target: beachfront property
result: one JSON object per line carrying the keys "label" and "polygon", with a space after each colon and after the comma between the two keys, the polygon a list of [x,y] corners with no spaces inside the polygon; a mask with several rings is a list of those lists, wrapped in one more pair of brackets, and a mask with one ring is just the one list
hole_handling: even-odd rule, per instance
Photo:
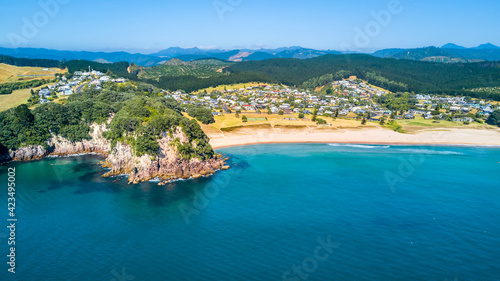
{"label": "beachfront property", "polygon": [[264,114],[310,114],[316,110],[318,116],[346,118],[351,119],[365,117],[373,121],[379,121],[382,117],[386,119],[390,118],[411,120],[420,117],[428,120],[433,119],[437,121],[442,120],[461,122],[480,122],[489,116],[495,107],[486,101],[461,97],[446,97],[434,95],[414,95],[410,97],[418,101],[414,106],[403,112],[395,112],[374,102],[374,97],[386,95],[389,91],[372,86],[365,82],[354,79],[333,82],[331,86],[333,93],[328,95],[323,92],[318,92],[310,90],[279,85],[260,85],[225,89],[223,90],[199,93],[185,93],[178,91],[171,93],[167,91],[166,95],[170,96],[184,105],[191,105],[202,106],[210,109],[214,112],[227,113],[242,112]]}

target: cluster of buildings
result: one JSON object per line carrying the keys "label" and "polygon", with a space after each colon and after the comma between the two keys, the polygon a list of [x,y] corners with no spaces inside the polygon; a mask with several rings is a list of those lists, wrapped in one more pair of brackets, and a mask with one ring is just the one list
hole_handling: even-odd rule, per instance
{"label": "cluster of buildings", "polygon": [[313,91],[273,85],[260,85],[237,89],[228,89],[207,93],[189,94],[181,92],[170,93],[166,94],[185,106],[190,105],[203,106],[212,109],[214,115],[219,115],[223,113],[239,112],[250,112],[278,114],[286,114],[299,113],[310,114],[316,110],[319,116],[332,116],[346,118],[356,118],[360,116],[368,116],[373,120],[378,120],[382,117],[398,119],[413,119],[420,116],[426,119],[447,120],[458,122],[472,122],[476,119],[469,116],[473,113],[475,118],[487,118],[497,106],[480,100],[474,100],[463,97],[449,97],[425,95],[416,95],[412,96],[419,102],[411,109],[404,112],[394,112],[374,102],[372,97],[385,95],[390,92],[375,87],[355,79],[336,81],[332,83],[332,91],[327,94],[320,94]]}
{"label": "cluster of buildings", "polygon": [[[406,112],[394,112],[374,102],[373,97],[387,95],[388,91],[375,87],[351,77],[351,79],[332,82],[330,90],[319,93],[313,91],[277,85],[268,85],[264,84],[235,89],[226,89],[212,92],[188,93],[177,91],[172,93],[162,90],[165,95],[174,99],[184,106],[194,105],[210,108],[214,115],[236,112],[252,112],[269,114],[286,114],[299,113],[310,114],[315,111],[320,116],[350,118],[367,117],[378,121],[381,117],[397,119],[413,119],[421,115],[424,119],[451,120],[457,122],[472,122],[478,118],[487,118],[498,106],[482,100],[476,100],[464,97],[446,97],[434,95],[412,95],[413,99],[419,102]],[[101,85],[108,82],[121,83],[126,82],[124,78],[113,79],[98,71],[93,70],[88,72],[76,71],[70,79],[62,77],[60,81],[43,89],[38,92],[41,103],[48,102],[56,95],[71,95],[75,90],[83,88],[84,84],[95,85],[95,89],[102,89]]]}
{"label": "cluster of buildings", "polygon": [[351,112],[356,112],[359,114],[374,110],[369,100],[373,95],[382,95],[388,93],[372,87],[363,83],[359,84],[355,82],[342,83],[334,82],[333,84],[334,88],[339,88],[337,92],[329,95],[314,93],[314,91],[299,89],[294,89],[284,86],[261,85],[237,89],[230,89],[195,95],[179,92],[168,94],[168,96],[173,98],[183,105],[190,105],[203,106],[212,108],[215,116],[223,112],[227,113],[234,112],[256,112],[276,114],[280,113],[287,114],[298,113],[311,114],[316,107],[318,115],[333,115],[338,111],[340,115],[346,115]]}
{"label": "cluster of buildings", "polygon": [[88,72],[75,71],[71,78],[68,78],[64,76],[61,76],[60,80],[54,84],[45,87],[38,91],[40,103],[44,103],[51,102],[55,97],[63,95],[70,95],[77,91],[80,86],[82,89],[85,84],[94,85],[97,90],[102,90],[101,84],[109,82],[119,83],[123,83],[127,80],[125,78],[121,78],[113,79],[99,71],[93,70]]}
{"label": "cluster of buildings", "polygon": [[488,118],[491,113],[495,110],[496,106],[491,103],[488,103],[483,100],[475,100],[470,98],[464,97],[445,97],[434,95],[415,95],[415,98],[420,102],[415,106],[418,108],[428,108],[434,110],[439,106],[440,108],[445,110],[459,115],[464,114],[475,113],[479,117],[484,118]]}

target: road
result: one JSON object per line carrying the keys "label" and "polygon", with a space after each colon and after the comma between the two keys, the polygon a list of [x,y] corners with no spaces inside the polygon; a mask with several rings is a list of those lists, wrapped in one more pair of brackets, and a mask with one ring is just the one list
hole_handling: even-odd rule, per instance
{"label": "road", "polygon": [[76,92],[76,93],[80,93],[83,89],[84,86],[88,84],[89,83],[85,83],[77,87]]}

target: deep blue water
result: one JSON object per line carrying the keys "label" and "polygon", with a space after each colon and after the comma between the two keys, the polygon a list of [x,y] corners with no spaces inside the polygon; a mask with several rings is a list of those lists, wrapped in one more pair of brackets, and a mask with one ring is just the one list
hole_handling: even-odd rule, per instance
{"label": "deep blue water", "polygon": [[[2,188],[0,195],[0,257],[0,280],[277,280],[500,280],[500,148],[418,147],[310,144],[295,145],[264,145],[231,148],[220,150],[231,157],[231,170],[220,172],[210,178],[178,182],[162,187],[152,183],[127,186],[125,178],[102,179],[103,170],[96,164],[102,159],[96,156],[62,158],[0,166],[0,181]],[[16,275],[7,272],[7,167],[16,167],[16,212],[18,220],[16,230]]]}

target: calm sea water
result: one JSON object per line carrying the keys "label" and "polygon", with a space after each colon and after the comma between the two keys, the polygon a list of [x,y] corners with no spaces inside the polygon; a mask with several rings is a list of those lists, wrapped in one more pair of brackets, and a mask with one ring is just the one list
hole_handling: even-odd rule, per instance
{"label": "calm sea water", "polygon": [[0,231],[1,280],[269,280],[500,280],[500,148],[419,147],[315,144],[311,145],[266,145],[229,148],[220,151],[231,156],[232,169],[208,178],[178,182],[162,187],[152,183],[127,186],[125,178],[102,179],[103,170],[96,164],[102,159],[96,156],[47,159],[37,162],[8,164],[16,169],[17,186],[16,275],[7,272],[7,166],[0,166],[0,182],[3,187],[0,196]]}

